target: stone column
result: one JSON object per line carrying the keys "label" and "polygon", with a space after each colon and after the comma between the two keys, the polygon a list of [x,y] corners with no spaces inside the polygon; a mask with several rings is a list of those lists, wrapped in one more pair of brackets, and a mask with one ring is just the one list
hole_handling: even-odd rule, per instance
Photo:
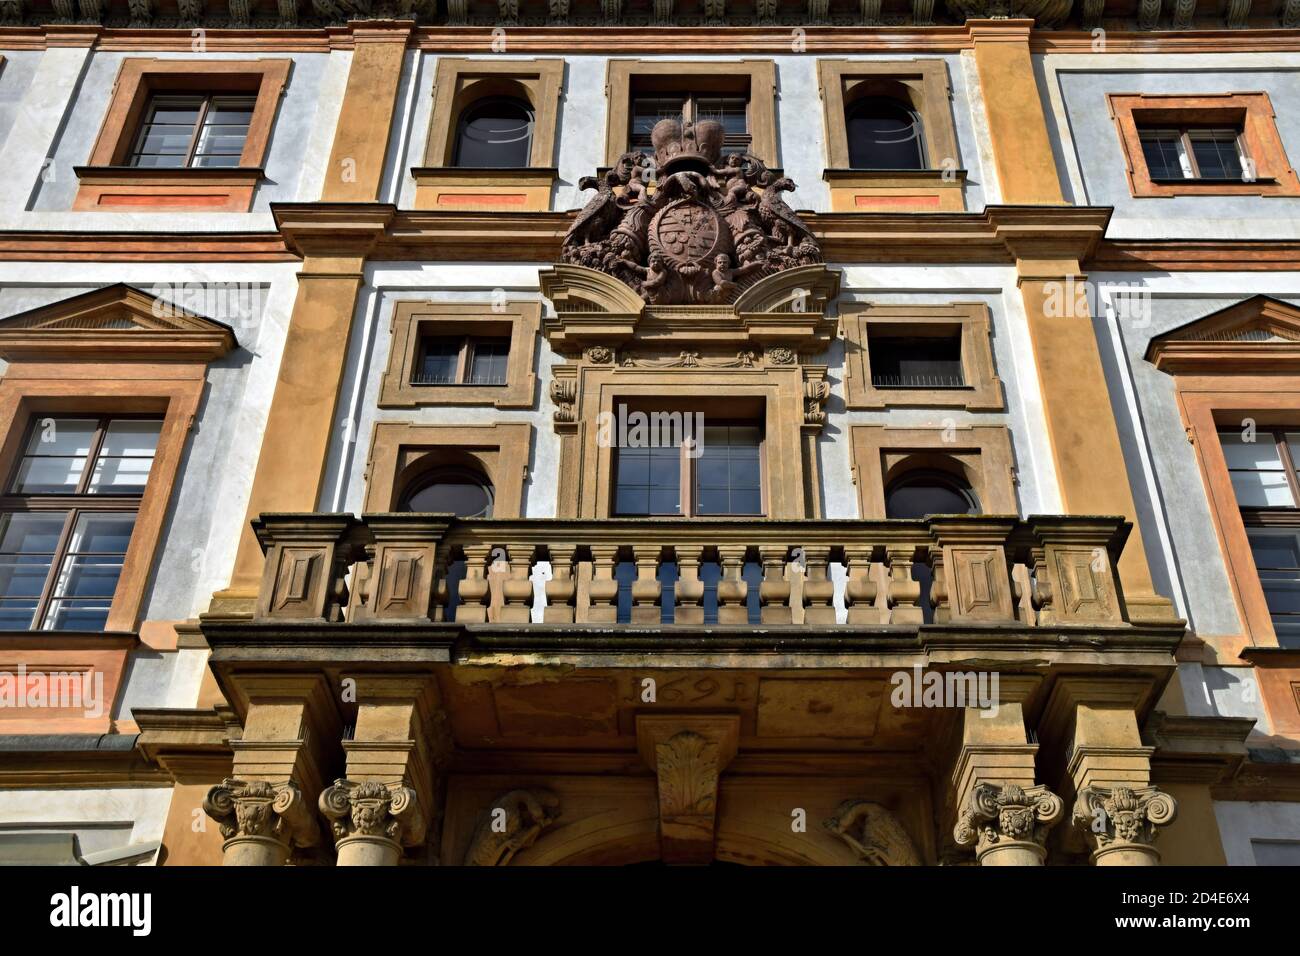
{"label": "stone column", "polygon": [[249,700],[242,736],[229,742],[233,753],[233,775],[209,791],[202,808],[220,826],[223,837],[223,865],[279,866],[287,862],[293,848],[317,846],[321,835],[312,807],[322,787],[322,765],[329,759],[328,748],[341,737],[341,724],[333,694],[324,678],[316,675],[269,675],[241,675],[234,689],[235,695]]}
{"label": "stone column", "polygon": [[1155,748],[1143,745],[1135,712],[1153,690],[1149,681],[1139,679],[1078,677],[1058,679],[1045,709],[1039,733],[1060,756],[1057,771],[1076,792],[1072,816],[1075,843],[1084,842],[1095,865],[1158,865],[1161,859],[1154,845],[1159,829],[1174,822],[1178,811],[1175,799],[1151,786],[1150,757]]}
{"label": "stone column", "polygon": [[437,731],[437,697],[432,676],[351,675],[358,708],[356,727],[352,738],[342,743],[347,756],[347,775],[320,793],[319,808],[329,822],[338,847],[338,866],[391,866],[399,863],[404,847],[417,847],[424,843],[433,808],[435,767],[441,764],[447,746],[443,734]]}
{"label": "stone column", "polygon": [[988,866],[1036,866],[1044,864],[1047,831],[1063,816],[1063,801],[1034,780],[1037,744],[1029,742],[1024,723],[1025,704],[1040,685],[1040,678],[1015,675],[998,676],[996,709],[967,706],[962,715],[962,741],[954,769],[952,795],[955,818],[954,839],[959,846],[974,848],[978,864]]}

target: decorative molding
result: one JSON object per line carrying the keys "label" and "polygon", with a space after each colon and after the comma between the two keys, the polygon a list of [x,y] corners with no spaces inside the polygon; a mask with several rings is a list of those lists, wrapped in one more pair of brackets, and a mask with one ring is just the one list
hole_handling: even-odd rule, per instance
{"label": "decorative molding", "polygon": [[276,785],[266,781],[248,781],[227,777],[221,784],[211,788],[203,800],[203,811],[216,822],[227,841],[239,838],[268,838],[289,847],[309,847],[319,842],[319,828],[301,792],[291,781]]}
{"label": "decorative molding", "polygon": [[1146,360],[1162,371],[1171,374],[1205,374],[1222,375],[1256,373],[1293,374],[1300,372],[1300,307],[1274,297],[1259,294],[1151,338],[1145,356]]}
{"label": "decorative molding", "polygon": [[542,831],[553,824],[560,815],[560,802],[558,797],[549,791],[541,790],[516,789],[501,795],[488,808],[474,834],[463,861],[466,866],[505,866],[520,851],[535,843]]}
{"label": "decorative molding", "polygon": [[981,782],[972,787],[967,802],[954,829],[954,839],[958,845],[967,846],[974,844],[978,859],[992,850],[1010,846],[1032,848],[1039,854],[1043,854],[1047,833],[1060,819],[1063,813],[1062,800],[1042,785],[1026,789],[1018,785]]}
{"label": "decorative molding", "polygon": [[707,715],[641,714],[636,719],[638,749],[643,759],[656,773],[658,782],[660,847],[662,860],[671,863],[705,863],[714,859],[714,847],[719,776],[737,753],[740,717],[734,714]]}
{"label": "decorative molding", "polygon": [[845,842],[865,864],[876,866],[921,866],[922,861],[910,836],[895,815],[880,804],[861,799],[850,799],[840,804],[832,817],[823,822],[824,828]]}

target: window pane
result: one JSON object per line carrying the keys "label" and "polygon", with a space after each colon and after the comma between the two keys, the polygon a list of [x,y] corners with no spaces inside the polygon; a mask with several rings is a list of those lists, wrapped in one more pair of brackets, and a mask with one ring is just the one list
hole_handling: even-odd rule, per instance
{"label": "window pane", "polygon": [[87,514],[79,517],[69,540],[67,552],[57,573],[50,607],[46,615],[45,628],[60,630],[103,630],[135,521],[135,514]]}
{"label": "window pane", "polygon": [[420,361],[413,374],[412,384],[450,384],[455,382],[461,346],[461,341],[457,339],[427,337],[422,342],[422,352]]}
{"label": "window pane", "polygon": [[31,629],[40,596],[48,579],[54,554],[67,517],[66,512],[36,514],[22,513],[0,515],[0,629]]}
{"label": "window pane", "polygon": [[760,461],[761,430],[756,426],[705,426],[700,456],[696,463],[696,497],[698,513],[705,515],[762,514]]}
{"label": "window pane", "polygon": [[850,105],[846,112],[846,128],[849,145],[851,167],[859,169],[921,169],[925,167],[922,149],[920,120],[913,112],[890,100],[869,97]]}
{"label": "window pane", "polygon": [[1239,507],[1292,507],[1295,503],[1285,473],[1281,471],[1230,471],[1230,477]]}
{"label": "window pane", "polygon": [[477,384],[501,385],[506,383],[506,369],[509,346],[507,341],[478,339],[472,343],[472,359],[470,373],[470,383]]}
{"label": "window pane", "polygon": [[1142,130],[1139,135],[1149,175],[1152,179],[1173,179],[1184,178],[1187,174],[1184,170],[1181,158],[1181,133],[1177,130]]}
{"label": "window pane", "polygon": [[143,490],[150,472],[161,424],[159,420],[116,420],[109,423],[99,455],[96,459],[88,489],[89,493],[116,494],[137,494]]}
{"label": "window pane", "polygon": [[680,514],[680,449],[674,446],[660,447],[634,447],[617,449],[615,500],[616,513],[628,515],[660,514],[665,515]]}
{"label": "window pane", "polygon": [[743,136],[748,133],[747,120],[747,100],[743,97],[701,97],[697,101],[695,120],[712,120],[722,124],[725,136]]}
{"label": "window pane", "polygon": [[1257,432],[1254,442],[1246,441],[1239,430],[1218,432],[1220,443],[1229,469],[1245,469],[1282,470],[1281,459],[1272,433],[1265,431]]}
{"label": "window pane", "polygon": [[1270,615],[1280,642],[1287,646],[1295,646],[1300,640],[1300,536],[1296,531],[1288,529],[1265,529],[1249,528],[1247,533]]}
{"label": "window pane", "polygon": [[455,479],[449,478],[432,482],[408,497],[405,510],[416,512],[450,513],[462,517],[487,517],[491,516],[492,496],[488,486],[469,479]]}
{"label": "window pane", "polygon": [[632,133],[634,137],[639,135],[648,137],[654,126],[662,119],[672,117],[680,117],[684,109],[685,100],[683,96],[665,96],[661,97],[636,97],[632,103]]}
{"label": "window pane", "polygon": [[920,476],[909,480],[905,477],[886,491],[886,517],[892,519],[913,519],[942,514],[978,514],[978,509],[956,478]]}
{"label": "window pane", "polygon": [[1240,179],[1242,174],[1240,155],[1237,144],[1237,130],[1194,130],[1189,132],[1192,150],[1202,178],[1217,179]]}
{"label": "window pane", "polygon": [[12,488],[13,492],[21,494],[65,494],[75,492],[85,467],[86,459],[98,424],[97,420],[49,417],[36,419]]}
{"label": "window pane", "polygon": [[526,168],[530,162],[533,115],[531,108],[520,101],[502,98],[495,98],[470,105],[463,113],[459,127],[454,164],[459,167],[498,168],[513,167]]}

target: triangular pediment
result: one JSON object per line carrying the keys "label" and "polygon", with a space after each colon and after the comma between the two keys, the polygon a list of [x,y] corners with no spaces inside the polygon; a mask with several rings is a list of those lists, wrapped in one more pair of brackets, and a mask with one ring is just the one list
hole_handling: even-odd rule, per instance
{"label": "triangular pediment", "polygon": [[0,356],[9,361],[93,353],[102,358],[149,359],[164,361],[208,361],[223,356],[237,344],[231,327],[166,301],[140,289],[119,283],[0,319]]}
{"label": "triangular pediment", "polygon": [[1226,374],[1263,371],[1300,372],[1300,307],[1266,295],[1257,295],[1152,338],[1145,358],[1162,370],[1172,373],[1189,372]]}

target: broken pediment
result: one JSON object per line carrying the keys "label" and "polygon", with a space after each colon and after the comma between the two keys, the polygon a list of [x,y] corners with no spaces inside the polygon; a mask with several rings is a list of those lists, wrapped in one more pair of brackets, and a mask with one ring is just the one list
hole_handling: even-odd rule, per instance
{"label": "broken pediment", "polygon": [[161,361],[208,361],[226,355],[236,344],[234,333],[229,326],[197,314],[134,287],[119,283],[0,319],[0,356],[9,361],[37,358],[69,358],[83,352],[98,359],[145,359]]}
{"label": "broken pediment", "polygon": [[1292,372],[1300,369],[1300,307],[1266,295],[1257,295],[1152,338],[1144,357],[1158,368],[1171,374],[1190,373],[1226,374],[1269,371]]}
{"label": "broken pediment", "polygon": [[761,159],[749,153],[722,156],[723,128],[717,121],[685,122],[676,118],[660,119],[652,131],[653,159],[639,151],[625,152],[614,166],[600,177],[583,177],[580,187],[598,192],[577,215],[562,244],[561,261],[610,275],[651,306],[731,305],[750,287],[775,273],[822,262],[820,242],[782,198],[796,187],[792,181],[767,168]]}
{"label": "broken pediment", "polygon": [[839,273],[821,264],[797,267],[773,273],[753,283],[730,304],[671,306],[648,305],[623,283],[608,274],[579,265],[560,263],[539,273],[540,287],[555,309],[555,315],[543,317],[542,330],[553,348],[561,354],[573,355],[592,345],[612,346],[635,345],[638,350],[675,352],[683,346],[730,349],[781,347],[795,353],[817,354],[825,350],[833,339],[836,322],[825,314],[839,292]]}

